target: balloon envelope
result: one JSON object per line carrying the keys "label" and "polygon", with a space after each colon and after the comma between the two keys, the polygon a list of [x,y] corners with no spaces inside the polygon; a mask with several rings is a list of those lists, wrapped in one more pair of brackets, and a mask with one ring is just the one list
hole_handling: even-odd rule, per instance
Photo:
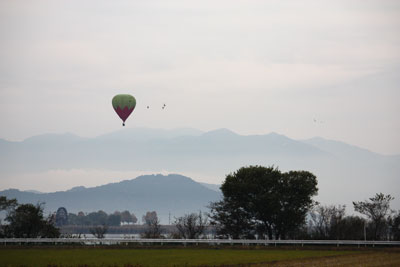
{"label": "balloon envelope", "polygon": [[114,96],[112,100],[112,104],[114,109],[120,118],[125,122],[134,109],[136,105],[136,100],[132,95],[126,94],[119,94],[115,96]]}

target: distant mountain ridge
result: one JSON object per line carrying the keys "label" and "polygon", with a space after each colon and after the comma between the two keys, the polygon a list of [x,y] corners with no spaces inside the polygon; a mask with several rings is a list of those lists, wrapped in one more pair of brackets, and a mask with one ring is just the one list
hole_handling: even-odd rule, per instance
{"label": "distant mountain ridge", "polygon": [[143,169],[178,169],[185,165],[189,171],[193,168],[204,170],[203,165],[195,163],[205,161],[212,160],[210,167],[214,169],[215,159],[228,156],[239,162],[246,160],[250,163],[255,159],[266,156],[284,156],[288,157],[309,156],[323,156],[328,157],[327,153],[313,146],[290,139],[284,136],[273,133],[266,135],[240,136],[227,129],[221,129],[204,133],[192,131],[193,135],[186,135],[180,130],[176,133],[168,132],[167,136],[163,135],[165,131],[156,129],[128,129],[128,131],[119,131],[115,133],[92,138],[82,138],[69,134],[52,134],[33,137],[20,142],[9,142],[5,141],[0,143],[0,166],[2,171],[19,172],[40,171],[50,169],[89,168],[106,168],[122,170]]}
{"label": "distant mountain ridge", "polygon": [[76,187],[66,191],[39,194],[15,189],[0,191],[0,195],[6,196],[8,198],[16,198],[19,203],[39,203],[44,202],[46,212],[54,212],[60,207],[64,207],[70,212],[76,213],[80,211],[88,212],[101,210],[111,213],[117,210],[121,211],[128,210],[135,213],[139,219],[148,211],[157,211],[158,215],[165,223],[169,215],[173,216],[179,216],[190,212],[207,211],[207,206],[212,201],[217,201],[221,195],[217,192],[206,187],[185,176],[175,174],[171,174],[166,176],[158,174],[159,175],[148,175],[140,176],[134,179],[90,188],[80,187]]}
{"label": "distant mountain ridge", "polygon": [[400,208],[400,192],[395,188],[400,188],[400,155],[386,156],[341,142],[317,138],[305,140],[295,140],[276,133],[261,135],[239,135],[227,129],[220,129],[204,132],[193,129],[181,129],[173,130],[134,128],[122,130],[93,138],[81,138],[71,134],[45,135],[29,138],[21,142],[10,142],[0,139],[0,173],[21,173],[63,169],[105,169],[123,171],[148,170],[164,170],[177,173],[196,173],[198,177],[203,176],[224,178],[228,174],[243,166],[254,165],[275,166],[284,171],[291,170],[309,170],[318,176],[319,190],[318,201],[328,204],[346,204],[351,207],[353,201],[364,200],[378,192],[395,195],[394,203]]}
{"label": "distant mountain ridge", "polygon": [[201,182],[199,183],[206,187],[217,192],[220,192],[220,189],[221,185],[217,184],[203,183]]}

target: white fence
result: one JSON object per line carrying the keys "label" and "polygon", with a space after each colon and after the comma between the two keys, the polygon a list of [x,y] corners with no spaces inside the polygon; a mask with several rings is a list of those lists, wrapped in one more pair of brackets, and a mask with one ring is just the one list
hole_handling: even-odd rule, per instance
{"label": "white fence", "polygon": [[299,246],[310,245],[351,246],[367,246],[371,247],[380,246],[391,247],[400,246],[400,241],[373,241],[351,240],[242,240],[220,239],[147,239],[125,238],[105,238],[101,239],[93,238],[8,238],[4,239],[0,239],[0,246],[14,245],[35,244],[71,244],[73,243],[83,245],[95,245],[99,244],[104,245],[126,245],[130,243],[135,243],[139,245],[148,245],[152,244],[156,245],[179,244],[185,245],[190,244],[197,245],[201,244],[216,245],[263,245],[267,246],[288,245],[297,245]]}

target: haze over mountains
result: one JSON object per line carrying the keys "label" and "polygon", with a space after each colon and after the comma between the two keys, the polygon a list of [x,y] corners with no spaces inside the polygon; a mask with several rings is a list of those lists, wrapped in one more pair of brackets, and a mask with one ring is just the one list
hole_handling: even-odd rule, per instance
{"label": "haze over mountains", "polygon": [[101,210],[111,213],[117,210],[121,211],[128,210],[136,215],[139,220],[148,211],[156,211],[163,223],[167,223],[169,218],[173,219],[186,213],[202,211],[208,211],[207,206],[212,201],[217,201],[221,194],[200,184],[185,176],[171,174],[167,176],[161,175],[147,175],[138,177],[134,179],[90,188],[80,187],[76,187],[66,191],[50,193],[44,193],[22,192],[15,189],[0,191],[0,195],[4,195],[10,198],[17,198],[20,203],[36,203],[45,202],[45,210],[48,212],[56,211],[59,207],[66,207],[69,212],[77,213],[80,211],[88,212]]}
{"label": "haze over mountains", "polygon": [[[0,141],[0,166],[2,179],[0,188],[4,189],[3,182],[7,177],[50,170],[87,169],[130,171],[144,171],[156,173],[163,171],[185,174],[197,173],[196,180],[204,182],[218,184],[223,181],[225,175],[247,165],[278,166],[282,171],[295,170],[307,170],[313,172],[318,178],[319,195],[316,199],[324,204],[347,204],[350,208],[352,201],[364,200],[379,192],[393,195],[395,199],[392,206],[396,209],[400,209],[400,184],[399,180],[400,168],[400,155],[386,156],[340,142],[316,138],[305,140],[294,140],[276,133],[243,136],[226,129],[220,129],[206,133],[193,129],[176,129],[172,130],[133,128],[119,131],[93,138],[84,138],[69,134],[49,134],[31,137],[21,142]],[[208,176],[207,180],[200,178]]]}

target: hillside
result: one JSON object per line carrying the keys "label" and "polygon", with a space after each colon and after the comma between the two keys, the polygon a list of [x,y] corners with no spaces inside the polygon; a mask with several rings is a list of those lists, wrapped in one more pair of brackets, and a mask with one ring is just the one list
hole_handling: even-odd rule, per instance
{"label": "hillside", "polygon": [[171,218],[190,212],[206,211],[209,202],[218,200],[220,196],[218,192],[211,190],[187,177],[175,174],[166,176],[162,175],[147,175],[138,177],[134,179],[90,188],[79,187],[70,190],[50,193],[43,193],[39,194],[30,192],[24,192],[14,189],[0,191],[0,195],[4,195],[10,198],[17,198],[18,202],[23,203],[36,203],[45,202],[45,208],[46,212],[54,212],[60,207],[64,207],[70,212],[76,213],[80,211],[88,212],[102,210],[108,213],[116,211],[128,210],[134,213],[139,218],[148,211],[156,211],[161,219],[166,223],[171,212]]}

